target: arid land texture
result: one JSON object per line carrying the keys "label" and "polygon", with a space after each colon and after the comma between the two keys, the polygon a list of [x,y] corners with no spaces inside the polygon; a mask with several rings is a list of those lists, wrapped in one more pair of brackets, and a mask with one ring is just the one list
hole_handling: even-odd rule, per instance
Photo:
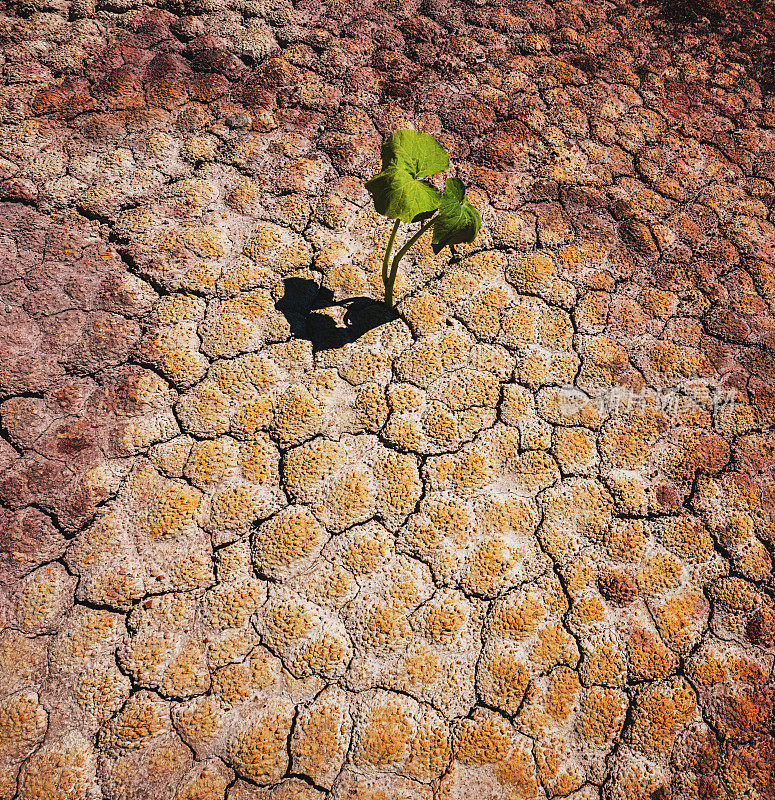
{"label": "arid land texture", "polygon": [[[0,20],[0,800],[771,800],[775,795],[775,585],[775,226],[775,14],[766,5],[452,0],[198,0],[147,5],[124,0],[20,0]],[[478,241],[433,255],[428,235],[401,265],[395,315],[362,298],[381,298],[381,262],[391,223],[375,214],[362,183],[378,170],[382,138],[405,126],[431,132],[443,143],[485,222]]]}

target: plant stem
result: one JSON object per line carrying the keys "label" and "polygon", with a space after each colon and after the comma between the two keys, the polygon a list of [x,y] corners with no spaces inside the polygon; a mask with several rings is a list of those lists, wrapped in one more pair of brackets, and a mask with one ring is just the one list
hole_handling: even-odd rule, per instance
{"label": "plant stem", "polygon": [[385,285],[387,291],[388,278],[389,272],[388,273],[389,260],[400,224],[400,219],[396,219],[389,239],[385,255],[383,262],[382,271],[383,284]]}
{"label": "plant stem", "polygon": [[[385,302],[388,308],[392,308],[393,302],[393,289],[397,274],[399,262],[408,251],[417,241],[420,237],[433,223],[433,219],[429,219],[404,245],[397,253],[392,263],[390,274],[385,281]],[[385,271],[383,266],[383,280],[385,277]],[[387,255],[385,262],[387,264]]]}

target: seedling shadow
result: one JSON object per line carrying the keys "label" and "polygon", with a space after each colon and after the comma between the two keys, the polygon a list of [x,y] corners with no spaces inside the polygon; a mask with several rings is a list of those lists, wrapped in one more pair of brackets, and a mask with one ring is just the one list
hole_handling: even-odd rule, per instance
{"label": "seedling shadow", "polygon": [[335,302],[332,290],[317,285],[313,280],[293,277],[284,280],[284,293],[274,306],[286,317],[294,336],[311,341],[314,352],[339,348],[356,341],[367,332],[397,318],[397,314],[383,303],[368,297],[355,297]]}

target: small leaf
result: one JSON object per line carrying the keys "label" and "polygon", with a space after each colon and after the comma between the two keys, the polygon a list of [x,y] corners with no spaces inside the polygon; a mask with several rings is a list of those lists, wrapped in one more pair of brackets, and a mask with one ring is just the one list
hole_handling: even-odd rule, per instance
{"label": "small leaf", "polygon": [[391,219],[399,219],[407,223],[411,222],[419,215],[435,211],[441,201],[441,192],[429,182],[424,180],[415,180],[407,170],[394,165],[390,165],[364,185],[373,197],[375,208],[378,213]]}
{"label": "small leaf", "polygon": [[419,178],[430,177],[449,168],[449,157],[443,147],[432,135],[408,129],[395,131],[384,143],[381,150],[383,171],[391,165],[407,170],[413,178]]}
{"label": "small leaf", "polygon": [[439,207],[439,212],[434,221],[433,228],[432,247],[434,254],[438,254],[445,246],[460,243],[473,243],[481,227],[482,222],[479,213],[465,198],[465,186],[459,178],[448,178],[445,183],[445,188]]}

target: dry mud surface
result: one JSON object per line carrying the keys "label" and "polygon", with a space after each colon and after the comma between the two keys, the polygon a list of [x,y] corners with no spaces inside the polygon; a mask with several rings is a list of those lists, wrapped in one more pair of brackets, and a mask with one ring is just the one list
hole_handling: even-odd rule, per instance
{"label": "dry mud surface", "polygon": [[[198,0],[141,5],[137,0],[19,0],[0,15],[0,800],[532,800],[764,800],[775,797],[775,611],[772,564],[775,542],[775,114],[771,7],[713,2],[699,8],[567,1],[331,0]],[[366,299],[380,297],[380,266],[390,224],[374,214],[362,185],[377,169],[383,135],[405,126],[432,132],[446,146],[485,222],[478,241],[435,256],[424,239],[402,266],[393,316]]]}

